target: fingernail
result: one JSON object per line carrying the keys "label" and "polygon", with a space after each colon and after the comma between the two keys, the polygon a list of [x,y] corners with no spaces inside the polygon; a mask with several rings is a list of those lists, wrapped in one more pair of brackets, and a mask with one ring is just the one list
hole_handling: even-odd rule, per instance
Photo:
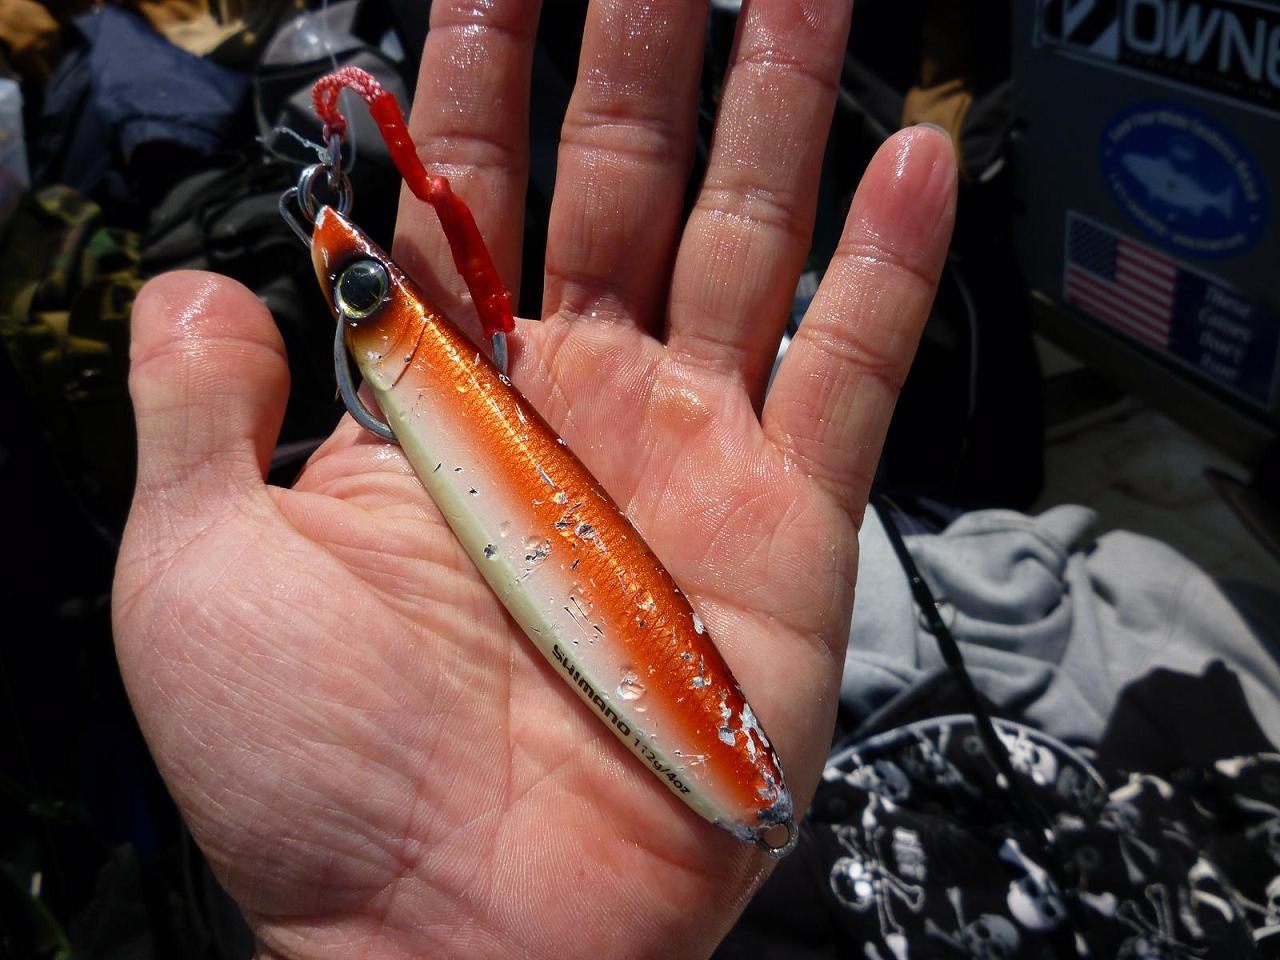
{"label": "fingernail", "polygon": [[931,121],[923,121],[914,125],[934,130],[945,136],[948,140],[952,139],[950,131],[942,126]]}
{"label": "fingernail", "polygon": [[910,132],[918,127],[929,127],[942,133],[946,146],[930,137],[908,132],[899,138],[893,161],[894,174],[891,191],[911,197],[895,215],[900,219],[905,216],[917,219],[919,232],[928,232],[941,218],[947,219],[954,199],[957,164],[954,144],[946,130],[934,124],[921,123],[906,129]]}

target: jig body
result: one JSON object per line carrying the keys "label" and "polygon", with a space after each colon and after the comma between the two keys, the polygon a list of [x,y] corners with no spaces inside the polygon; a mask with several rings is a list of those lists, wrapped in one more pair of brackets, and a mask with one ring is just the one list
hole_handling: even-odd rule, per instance
{"label": "jig body", "polygon": [[[791,851],[797,838],[792,803],[778,758],[742,692],[685,595],[606,492],[498,368],[456,326],[429,305],[415,284],[339,211],[325,206],[316,212],[310,244],[316,273],[339,323],[335,360],[344,368],[349,350],[387,419],[387,426],[478,569],[522,629],[587,706],[667,787],[700,815],[776,857]],[[356,414],[379,423],[357,402],[352,388],[348,401]],[[765,838],[774,828],[786,828],[786,839],[777,845]],[[454,250],[460,269],[469,260]]]}

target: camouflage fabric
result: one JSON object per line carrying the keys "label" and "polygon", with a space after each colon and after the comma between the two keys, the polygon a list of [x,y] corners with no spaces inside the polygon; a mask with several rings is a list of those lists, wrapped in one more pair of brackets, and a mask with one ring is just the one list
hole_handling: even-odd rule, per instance
{"label": "camouflage fabric", "polygon": [[68,187],[50,186],[27,196],[11,219],[0,242],[0,339],[72,485],[86,497],[99,517],[123,517],[133,483],[134,434],[127,390],[129,315],[134,298],[142,283],[138,268],[140,240],[138,234],[104,226],[100,207]]}

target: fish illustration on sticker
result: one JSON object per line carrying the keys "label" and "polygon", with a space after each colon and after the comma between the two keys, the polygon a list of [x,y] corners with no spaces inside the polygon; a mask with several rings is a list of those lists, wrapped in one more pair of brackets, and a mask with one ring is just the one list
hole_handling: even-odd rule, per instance
{"label": "fish illustration on sticker", "polygon": [[1239,255],[1253,246],[1262,235],[1268,215],[1267,191],[1258,166],[1238,138],[1222,122],[1177,103],[1136,103],[1115,115],[1102,133],[1099,168],[1117,204],[1134,224],[1165,247],[1192,256],[1219,259]]}
{"label": "fish illustration on sticker", "polygon": [[1198,217],[1209,209],[1217,210],[1223,217],[1231,218],[1235,186],[1230,184],[1216,192],[1206,189],[1192,175],[1177,168],[1169,157],[1130,153],[1120,156],[1121,165],[1146,188],[1149,198],[1158,200],[1172,207],[1187,211]]}

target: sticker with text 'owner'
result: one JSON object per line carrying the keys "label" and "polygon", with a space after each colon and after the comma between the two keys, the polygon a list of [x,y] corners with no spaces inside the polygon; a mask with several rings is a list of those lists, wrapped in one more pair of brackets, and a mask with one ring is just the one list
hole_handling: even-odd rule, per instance
{"label": "sticker with text 'owner'", "polygon": [[1280,318],[1253,297],[1221,281],[1193,270],[1165,255],[1074,212],[1068,212],[1063,299],[1083,313],[1155,351],[1164,354],[1218,384],[1266,409],[1271,406],[1280,340]]}
{"label": "sticker with text 'owner'", "polygon": [[1115,70],[1270,113],[1280,112],[1280,5],[1273,0],[1040,0],[1033,43]]}

